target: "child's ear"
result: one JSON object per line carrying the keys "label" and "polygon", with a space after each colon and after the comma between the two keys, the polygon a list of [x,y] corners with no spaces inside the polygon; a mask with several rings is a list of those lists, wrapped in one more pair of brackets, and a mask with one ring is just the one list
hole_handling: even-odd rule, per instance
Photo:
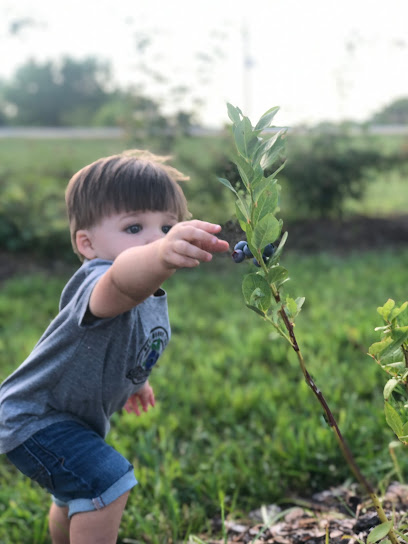
{"label": "child's ear", "polygon": [[80,254],[84,256],[85,258],[90,260],[96,257],[96,254],[92,244],[92,241],[89,230],[78,230],[76,233],[76,245],[78,250]]}

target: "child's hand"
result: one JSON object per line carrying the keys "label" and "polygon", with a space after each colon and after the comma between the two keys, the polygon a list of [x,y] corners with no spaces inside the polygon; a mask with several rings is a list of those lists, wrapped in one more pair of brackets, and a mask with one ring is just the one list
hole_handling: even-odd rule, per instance
{"label": "child's hand", "polygon": [[228,242],[219,239],[213,235],[221,231],[221,227],[218,225],[198,220],[193,220],[175,224],[165,237],[160,240],[160,248],[159,255],[165,265],[169,268],[197,267],[202,262],[209,262],[212,258],[212,253],[219,252],[224,252],[228,250],[229,246]]}
{"label": "child's hand", "polygon": [[146,411],[147,413],[149,405],[153,407],[155,406],[155,399],[153,390],[148,381],[147,380],[140,390],[139,390],[128,399],[124,407],[125,410],[129,413],[134,413],[139,416],[141,415],[139,403],[145,413]]}

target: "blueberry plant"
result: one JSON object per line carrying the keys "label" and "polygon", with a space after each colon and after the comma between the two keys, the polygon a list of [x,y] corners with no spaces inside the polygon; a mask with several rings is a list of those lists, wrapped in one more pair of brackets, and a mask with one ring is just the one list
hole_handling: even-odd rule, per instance
{"label": "blueberry plant", "polygon": [[[305,300],[304,296],[295,298],[287,294],[283,295],[283,287],[289,279],[288,270],[279,263],[288,234],[282,232],[283,220],[278,218],[280,189],[276,176],[283,167],[282,158],[285,147],[286,129],[278,130],[272,127],[272,121],[279,108],[275,107],[267,111],[254,126],[239,108],[228,104],[228,114],[232,124],[232,133],[235,146],[235,151],[232,160],[237,166],[244,189],[236,189],[228,179],[218,178],[220,182],[232,191],[236,198],[236,215],[246,238],[235,245],[232,257],[237,264],[250,258],[255,266],[243,277],[242,290],[246,306],[272,325],[277,333],[288,342],[295,352],[306,382],[313,392],[323,409],[326,420],[333,431],[341,451],[355,477],[368,493],[376,509],[381,523],[369,536],[368,542],[380,541],[398,544],[392,521],[388,521],[380,501],[373,488],[361,472],[347,443],[344,438],[323,394],[317,386],[308,371],[294,331],[295,321]],[[405,427],[401,426],[400,432],[408,434],[408,422]],[[408,371],[406,368],[405,383],[408,384]],[[273,166],[277,163],[281,165],[274,170]],[[407,354],[405,350],[405,362],[407,362]],[[404,339],[408,339],[408,331]]]}
{"label": "blueberry plant", "polygon": [[398,438],[404,445],[408,445],[408,300],[400,306],[397,306],[394,300],[390,299],[384,305],[377,310],[383,319],[385,325],[375,328],[381,335],[380,341],[373,343],[369,349],[369,353],[372,357],[390,377],[384,388],[384,406],[386,421]]}

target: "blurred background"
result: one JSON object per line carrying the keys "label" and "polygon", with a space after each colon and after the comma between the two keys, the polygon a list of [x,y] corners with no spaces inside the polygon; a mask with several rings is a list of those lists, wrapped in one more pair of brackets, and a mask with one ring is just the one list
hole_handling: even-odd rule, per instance
{"label": "blurred background", "polygon": [[[326,396],[364,474],[381,493],[392,480],[406,481],[408,462],[404,449],[389,450],[394,436],[383,419],[383,389],[386,377],[366,352],[379,335],[373,329],[382,324],[376,310],[390,297],[401,303],[407,299],[408,237],[408,45],[406,0],[371,1],[217,0],[196,1],[66,0],[0,0],[0,381],[24,360],[57,310],[58,298],[65,282],[79,264],[71,249],[64,204],[65,185],[77,170],[96,159],[134,147],[172,156],[171,163],[191,178],[183,184],[193,216],[223,224],[223,236],[233,244],[243,236],[234,218],[234,198],[215,178],[223,176],[239,187],[239,178],[231,159],[232,146],[226,102],[239,107],[254,123],[269,108],[280,105],[276,126],[288,127],[285,168],[279,173],[281,216],[289,236],[281,262],[291,274],[285,289],[292,296],[307,296],[297,323],[297,337],[313,378]],[[220,525],[221,504],[228,517],[246,516],[251,509],[274,502],[284,507],[292,497],[310,497],[314,492],[352,481],[350,473],[290,350],[276,338],[265,322],[247,311],[241,295],[241,281],[251,264],[235,265],[228,256],[218,256],[211,264],[177,274],[167,282],[173,337],[154,378],[157,407],[139,419],[125,414],[115,416],[108,440],[134,463],[140,486],[130,499],[118,542],[168,543],[185,541],[192,534],[207,534]],[[48,543],[45,495],[0,459],[0,541],[9,544],[19,542]]]}
{"label": "blurred background", "polygon": [[[228,159],[230,148],[226,102],[236,105],[255,122],[268,108],[278,105],[277,125],[289,127],[282,207],[287,221],[360,214],[373,218],[405,213],[408,196],[403,175],[406,171],[408,112],[408,42],[405,25],[408,8],[404,0],[393,0],[374,9],[369,1],[330,3],[320,0],[303,3],[290,0],[214,1],[189,3],[184,0],[139,2],[136,7],[130,0],[102,1],[39,2],[2,0],[0,7],[0,247],[55,251],[55,238],[49,243],[42,238],[56,235],[65,217],[59,205],[62,187],[76,169],[100,156],[131,147],[147,147],[156,152],[172,153],[177,166],[192,178],[186,189],[194,215],[225,223],[234,209],[221,194],[214,174],[237,180],[237,174]],[[48,223],[38,226],[37,210],[25,208],[22,196],[32,193],[34,184],[39,195],[29,203],[38,202]],[[315,223],[309,228],[312,235],[306,245],[313,244]],[[41,171],[41,188],[35,183]]]}

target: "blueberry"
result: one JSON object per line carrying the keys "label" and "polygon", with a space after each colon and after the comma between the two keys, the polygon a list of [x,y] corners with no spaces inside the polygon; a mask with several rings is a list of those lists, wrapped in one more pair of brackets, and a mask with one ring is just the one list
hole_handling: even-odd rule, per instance
{"label": "blueberry", "polygon": [[245,255],[243,251],[239,249],[235,250],[234,250],[232,254],[232,257],[235,262],[236,263],[240,263],[244,261],[245,259]]}
{"label": "blueberry", "polygon": [[239,241],[234,247],[235,250],[243,250],[245,246],[246,244],[247,246],[247,242],[245,241]]}
{"label": "blueberry", "polygon": [[246,243],[243,249],[243,251],[246,257],[253,257],[253,255],[247,244]]}
{"label": "blueberry", "polygon": [[264,249],[263,253],[263,257],[270,257],[274,254],[275,250],[275,249],[274,245],[270,243]]}
{"label": "blueberry", "polygon": [[259,267],[261,266],[256,258],[254,256],[253,261],[254,265],[258,267]]}

